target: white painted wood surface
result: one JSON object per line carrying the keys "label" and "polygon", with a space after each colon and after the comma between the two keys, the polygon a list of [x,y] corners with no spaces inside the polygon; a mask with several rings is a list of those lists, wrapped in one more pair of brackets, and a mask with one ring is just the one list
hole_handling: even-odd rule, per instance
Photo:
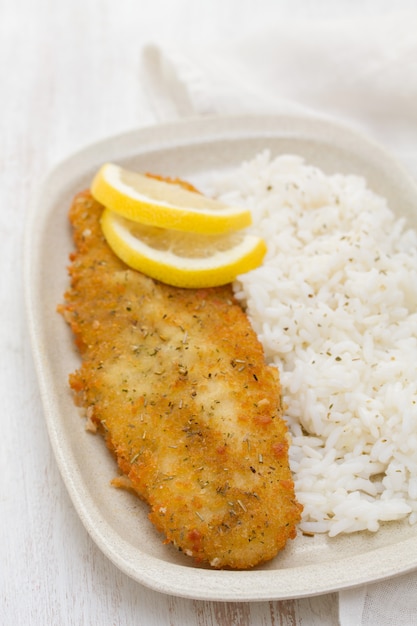
{"label": "white painted wood surface", "polygon": [[[191,601],[162,595],[135,584],[107,560],[89,538],[75,512],[58,473],[46,431],[25,325],[21,269],[24,214],[43,176],[59,160],[84,145],[111,134],[155,122],[139,80],[140,50],[145,43],[158,39],[208,40],[232,35],[240,23],[250,22],[252,15],[273,8],[277,16],[304,12],[309,16],[340,11],[340,3],[299,0],[172,0],[0,0],[0,237],[1,288],[0,315],[0,382],[1,386],[0,485],[0,625],[48,625],[231,626],[337,625],[337,594],[292,601],[242,604]],[[354,10],[348,0],[341,3],[347,12]],[[361,10],[366,11],[371,2],[363,2]]]}

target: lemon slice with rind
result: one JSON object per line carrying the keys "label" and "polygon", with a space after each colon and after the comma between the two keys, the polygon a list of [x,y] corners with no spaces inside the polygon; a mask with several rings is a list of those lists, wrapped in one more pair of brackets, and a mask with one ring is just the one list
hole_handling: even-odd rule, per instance
{"label": "lemon slice with rind", "polygon": [[104,209],[101,219],[101,225],[105,238],[115,254],[129,266],[157,280],[177,287],[200,288],[218,286],[231,282],[239,275],[254,269],[262,263],[267,247],[261,238],[238,232],[215,235],[204,235],[164,229],[157,227],[145,225],[127,219],[108,209]]}
{"label": "lemon slice with rind", "polygon": [[251,212],[245,208],[233,207],[175,184],[137,173],[108,162],[101,167],[95,176],[91,185],[91,192],[94,198],[106,207],[127,218],[148,225],[196,233],[217,234],[245,228],[251,224]]}

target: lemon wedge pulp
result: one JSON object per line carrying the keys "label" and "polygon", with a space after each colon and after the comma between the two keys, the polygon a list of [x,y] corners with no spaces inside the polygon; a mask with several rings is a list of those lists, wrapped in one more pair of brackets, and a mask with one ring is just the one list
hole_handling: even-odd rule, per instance
{"label": "lemon wedge pulp", "polygon": [[266,246],[262,238],[237,232],[215,235],[205,235],[171,230],[142,224],[125,218],[109,209],[105,209],[101,218],[101,224],[104,235],[109,245],[118,257],[131,267],[153,278],[177,287],[198,288],[217,286],[232,282],[238,275],[254,269],[261,264],[266,252]]}
{"label": "lemon wedge pulp", "polygon": [[233,207],[177,185],[131,171],[111,163],[107,163],[100,168],[93,180],[91,187],[91,192],[94,198],[106,207],[128,219],[152,226],[197,233],[218,234],[244,228],[251,224],[251,214],[248,209]]}

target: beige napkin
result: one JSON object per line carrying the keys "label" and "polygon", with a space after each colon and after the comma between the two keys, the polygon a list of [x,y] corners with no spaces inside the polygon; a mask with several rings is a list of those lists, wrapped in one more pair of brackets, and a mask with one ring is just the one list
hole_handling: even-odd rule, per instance
{"label": "beige napkin", "polygon": [[194,45],[184,49],[150,44],[143,50],[143,77],[153,110],[159,121],[198,114],[273,113],[305,113],[330,116],[355,126],[387,147],[417,175],[417,13],[395,13],[362,20],[296,21],[270,22],[228,42],[214,42],[211,47]]}
{"label": "beige napkin", "polygon": [[341,626],[415,626],[417,622],[417,572],[381,582],[367,585],[361,588],[339,592],[339,620]]}
{"label": "beige napkin", "polygon": [[[188,116],[248,113],[298,113],[330,117],[348,124],[382,144],[399,159],[417,180],[417,13],[394,12],[377,18],[319,21],[284,21],[268,19],[265,25],[248,28],[232,41],[214,42],[211,46],[189,45],[167,47],[154,42],[144,47],[142,63],[144,87],[150,98],[150,104],[158,121],[168,121]],[[417,623],[417,572],[357,589],[339,592],[339,617],[341,626],[411,626]]]}

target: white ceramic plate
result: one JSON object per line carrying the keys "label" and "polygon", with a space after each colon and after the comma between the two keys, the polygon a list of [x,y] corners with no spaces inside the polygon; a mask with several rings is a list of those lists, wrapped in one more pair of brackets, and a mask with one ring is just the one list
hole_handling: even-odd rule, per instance
{"label": "white ceramic plate", "polygon": [[55,310],[68,284],[66,269],[72,241],[67,215],[73,194],[88,186],[95,171],[104,161],[113,161],[142,170],[183,177],[203,187],[212,173],[227,170],[268,147],[272,153],[298,153],[328,172],[358,173],[365,176],[373,189],[387,197],[392,208],[417,226],[417,191],[410,179],[396,163],[378,147],[349,130],[327,122],[301,118],[277,117],[241,117],[202,119],[142,129],[105,140],[80,151],[58,166],[47,179],[30,211],[25,248],[25,273],[28,317],[48,430],[58,465],[75,507],[92,538],[113,563],[135,580],[158,591],[189,598],[230,601],[249,601],[293,598],[325,593],[400,574],[417,567],[417,528],[404,523],[388,524],[376,534],[362,533],[332,539],[322,536],[310,538],[299,536],[270,563],[251,571],[215,571],[195,566],[190,560],[170,546],[166,546],[147,518],[147,506],[130,494],[112,488],[109,483],[116,473],[115,463],[100,437],[85,433],[83,420],[74,406],[67,382],[69,373],[78,367],[79,361],[69,329]]}

